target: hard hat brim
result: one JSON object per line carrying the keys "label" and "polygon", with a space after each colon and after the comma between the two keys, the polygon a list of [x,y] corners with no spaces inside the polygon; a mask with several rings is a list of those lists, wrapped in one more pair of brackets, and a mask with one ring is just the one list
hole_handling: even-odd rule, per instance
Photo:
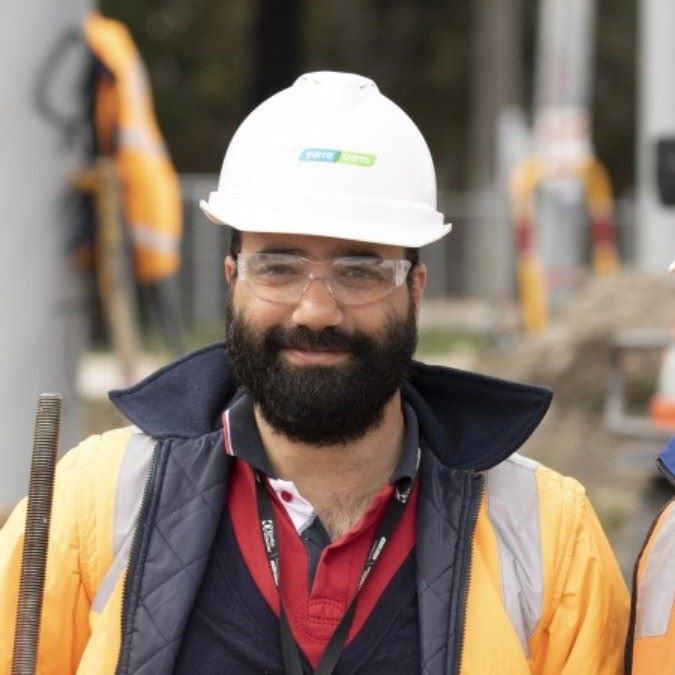
{"label": "hard hat brim", "polygon": [[[283,209],[277,210],[228,208],[218,202],[216,198],[208,201],[200,200],[200,207],[211,222],[229,226],[241,231],[308,235],[338,238],[348,240],[414,248],[420,248],[441,239],[452,230],[452,223],[443,223],[443,214],[431,209],[420,211],[414,219],[415,227],[411,227],[410,222],[383,222],[374,218],[367,218],[343,214],[337,215],[329,209],[320,209],[316,211],[302,209],[296,210]],[[316,227],[319,220],[322,227]]]}

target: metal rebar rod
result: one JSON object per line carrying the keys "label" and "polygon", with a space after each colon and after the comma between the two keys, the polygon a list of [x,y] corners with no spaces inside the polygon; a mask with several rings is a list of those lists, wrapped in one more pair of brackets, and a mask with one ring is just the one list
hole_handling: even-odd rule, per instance
{"label": "metal rebar rod", "polygon": [[36,663],[39,635],[52,500],[62,401],[58,394],[42,394],[38,399],[24,541],[12,666],[12,675],[34,675]]}

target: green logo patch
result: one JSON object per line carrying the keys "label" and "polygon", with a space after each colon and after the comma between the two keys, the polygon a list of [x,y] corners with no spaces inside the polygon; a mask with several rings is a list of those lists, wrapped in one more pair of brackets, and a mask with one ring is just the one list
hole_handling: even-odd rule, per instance
{"label": "green logo patch", "polygon": [[300,154],[299,161],[331,163],[341,163],[364,167],[370,167],[374,165],[377,159],[376,155],[361,152],[347,151],[323,148],[306,148]]}
{"label": "green logo patch", "polygon": [[376,155],[364,153],[348,151],[341,151],[338,162],[348,164],[356,165],[365,167],[369,167],[373,166],[377,158]]}

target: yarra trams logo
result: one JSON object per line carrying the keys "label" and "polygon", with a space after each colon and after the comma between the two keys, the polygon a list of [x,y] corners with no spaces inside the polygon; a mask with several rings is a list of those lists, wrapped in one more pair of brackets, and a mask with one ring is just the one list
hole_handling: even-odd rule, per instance
{"label": "yarra trams logo", "polygon": [[308,162],[341,163],[364,167],[372,167],[375,163],[377,159],[376,155],[366,153],[350,151],[321,148],[306,148],[300,154],[299,161]]}

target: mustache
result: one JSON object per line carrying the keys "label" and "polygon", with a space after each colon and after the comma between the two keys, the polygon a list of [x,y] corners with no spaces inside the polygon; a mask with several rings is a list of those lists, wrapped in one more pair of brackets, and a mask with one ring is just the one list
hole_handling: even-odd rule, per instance
{"label": "mustache", "polygon": [[275,351],[287,348],[292,349],[309,350],[314,349],[350,351],[359,353],[372,347],[374,341],[368,336],[358,331],[350,333],[338,328],[330,327],[318,332],[313,331],[305,326],[297,326],[289,329],[285,329],[279,326],[275,326],[266,333],[265,340],[265,348]]}

